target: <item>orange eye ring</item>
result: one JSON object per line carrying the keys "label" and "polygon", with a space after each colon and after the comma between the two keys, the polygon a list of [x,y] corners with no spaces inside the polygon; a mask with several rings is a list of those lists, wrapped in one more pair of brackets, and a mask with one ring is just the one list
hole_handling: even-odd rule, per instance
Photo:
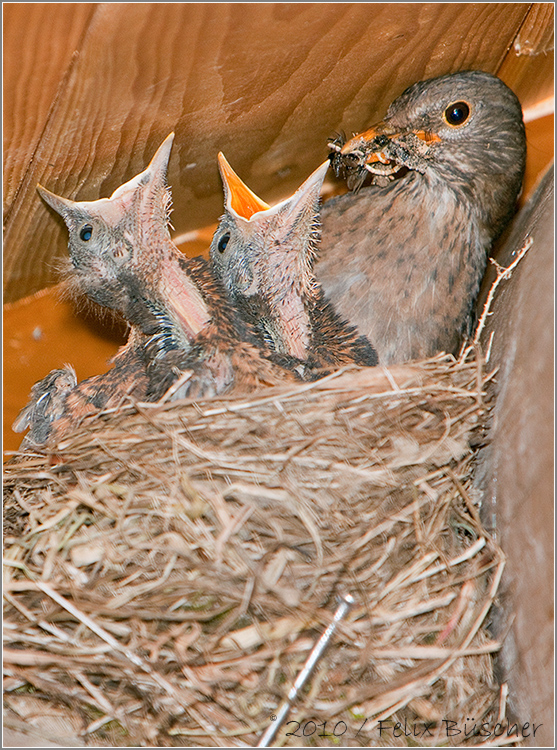
{"label": "orange eye ring", "polygon": [[457,128],[463,126],[469,119],[471,112],[471,107],[466,101],[457,101],[450,104],[445,110],[443,114],[443,119],[450,127]]}

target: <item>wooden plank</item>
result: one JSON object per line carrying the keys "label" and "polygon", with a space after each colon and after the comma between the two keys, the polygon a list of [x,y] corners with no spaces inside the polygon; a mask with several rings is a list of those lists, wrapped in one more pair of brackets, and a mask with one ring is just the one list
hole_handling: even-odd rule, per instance
{"label": "wooden plank", "polygon": [[533,3],[530,8],[514,41],[496,74],[518,95],[524,109],[533,107],[554,94],[554,3]]}
{"label": "wooden plank", "polygon": [[503,63],[497,72],[498,76],[515,92],[521,101],[523,109],[533,106],[547,98],[553,96],[554,90],[554,51],[534,56],[520,55],[512,48],[507,55]]}
{"label": "wooden plank", "polygon": [[72,303],[61,299],[59,287],[53,287],[4,307],[4,397],[3,401],[4,441],[4,450],[15,450],[21,442],[22,436],[12,431],[11,426],[18,413],[27,403],[32,385],[51,371],[68,363],[74,366],[79,380],[107,371],[109,367],[107,361],[116,353],[118,346],[125,343],[124,327],[105,323],[98,316],[77,311]]}
{"label": "wooden plank", "polygon": [[554,159],[554,115],[549,115],[526,123],[527,155],[526,167],[523,185],[523,191],[518,205],[523,205],[527,201],[540,178]]}
{"label": "wooden plank", "polygon": [[513,45],[517,54],[536,55],[549,52],[554,49],[554,3],[533,3]]}
{"label": "wooden plank", "polygon": [[45,127],[50,109],[84,34],[95,7],[93,3],[73,4],[71,8],[64,4],[54,3],[5,3],[3,7],[3,56],[4,76],[3,99],[4,189],[3,201],[5,220],[15,196]]}
{"label": "wooden plank", "polygon": [[[53,262],[66,253],[66,234],[61,223],[41,202],[36,193],[37,181],[68,197],[88,200],[108,195],[116,186],[142,169],[165,136],[174,129],[177,137],[168,173],[175,204],[173,222],[178,234],[214,222],[222,211],[222,192],[215,154],[222,149],[241,176],[270,202],[297,187],[326,155],[326,141],[336,129],[359,130],[384,113],[389,102],[414,80],[473,67],[496,72],[530,9],[527,3],[309,4],[162,4],[119,3],[97,5],[77,55],[55,97],[42,137],[27,166],[5,227],[5,299],[11,301],[54,282]],[[39,74],[29,86],[28,101],[44,82]],[[78,4],[67,4],[69,14]]]}
{"label": "wooden plank", "polygon": [[[482,512],[485,519],[496,519],[496,534],[508,559],[498,596],[504,611],[494,612],[494,638],[503,641],[498,663],[503,678],[509,685],[514,715],[521,722],[535,715],[540,729],[534,743],[540,747],[554,747],[554,660],[538,656],[552,653],[554,638],[553,596],[554,588],[554,443],[553,407],[554,403],[554,174],[551,168],[540,183],[539,188],[518,216],[510,236],[496,258],[506,268],[515,260],[528,237],[534,242],[508,280],[502,281],[496,291],[492,309],[482,336],[484,351],[492,340],[489,367],[498,370],[491,387],[496,395],[487,440],[480,453],[476,483],[483,496]],[[494,280],[494,271],[491,266],[489,276]]]}

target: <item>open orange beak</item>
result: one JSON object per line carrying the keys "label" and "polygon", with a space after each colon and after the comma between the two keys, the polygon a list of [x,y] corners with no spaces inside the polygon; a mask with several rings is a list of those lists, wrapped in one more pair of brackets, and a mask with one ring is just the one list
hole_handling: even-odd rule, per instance
{"label": "open orange beak", "polygon": [[249,221],[252,216],[259,211],[268,210],[270,206],[249,189],[233,170],[222,153],[218,153],[218,163],[224,186],[226,199],[225,204],[226,208],[233,211],[239,216]]}

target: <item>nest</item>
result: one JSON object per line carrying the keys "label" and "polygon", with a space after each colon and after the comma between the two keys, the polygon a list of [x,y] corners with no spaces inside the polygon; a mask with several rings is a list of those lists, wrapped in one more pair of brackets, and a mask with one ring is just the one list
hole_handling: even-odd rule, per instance
{"label": "nest", "polygon": [[[88,745],[255,746],[284,701],[320,635],[331,624],[339,596],[351,595],[355,600],[309,678],[292,703],[288,722],[277,728],[277,745],[481,745],[506,710],[492,671],[493,652],[500,646],[487,633],[486,616],[495,597],[503,566],[503,554],[481,525],[471,482],[476,448],[485,439],[487,379],[479,361],[443,357],[393,368],[346,369],[312,384],[266,391],[244,400],[222,398],[171,404],[129,404],[88,420],[47,454],[19,453],[5,469],[5,567],[7,699],[9,710],[22,717],[28,700],[63,713]],[[484,736],[472,733],[472,723],[484,726]]]}

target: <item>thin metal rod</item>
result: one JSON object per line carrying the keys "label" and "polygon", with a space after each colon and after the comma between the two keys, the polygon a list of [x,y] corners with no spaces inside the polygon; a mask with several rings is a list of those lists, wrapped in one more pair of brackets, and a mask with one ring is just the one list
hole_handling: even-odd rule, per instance
{"label": "thin metal rod", "polygon": [[269,747],[289,712],[293,703],[296,699],[300,690],[302,689],[318,661],[324,653],[340,621],[345,617],[355,600],[350,594],[345,594],[340,597],[340,602],[332,621],[323,633],[309,655],[303,667],[288,694],[287,698],[278,711],[275,719],[267,728],[256,747]]}

